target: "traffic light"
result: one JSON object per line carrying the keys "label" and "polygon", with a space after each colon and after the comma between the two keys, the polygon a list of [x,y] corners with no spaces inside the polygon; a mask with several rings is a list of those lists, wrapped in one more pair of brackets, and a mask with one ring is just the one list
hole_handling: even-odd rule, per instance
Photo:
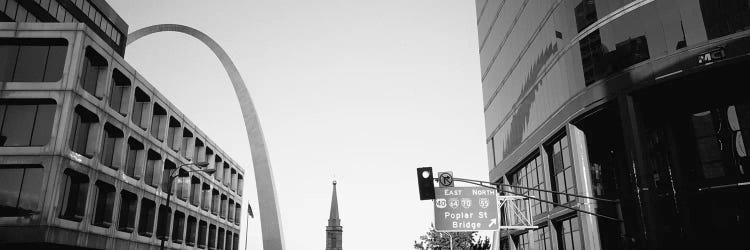
{"label": "traffic light", "polygon": [[435,199],[435,192],[433,180],[432,167],[423,167],[421,168],[417,168],[418,181],[420,200],[428,200]]}

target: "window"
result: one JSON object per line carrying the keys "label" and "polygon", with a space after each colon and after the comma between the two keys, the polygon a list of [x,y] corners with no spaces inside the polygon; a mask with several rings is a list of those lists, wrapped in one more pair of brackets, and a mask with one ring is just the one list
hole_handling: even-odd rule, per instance
{"label": "window", "polygon": [[155,103],[153,108],[153,112],[150,131],[151,135],[155,138],[161,141],[164,139],[164,135],[166,120],[166,114],[167,116],[166,110],[159,105]]}
{"label": "window", "polygon": [[202,191],[201,195],[203,200],[201,206],[203,210],[208,211],[210,211],[209,210],[211,206],[211,189],[210,185],[204,182],[202,185]]}
{"label": "window", "polygon": [[202,219],[199,223],[198,230],[198,247],[201,248],[206,248],[206,237],[207,223],[204,221]]}
{"label": "window", "polygon": [[179,139],[176,134],[180,131],[181,126],[180,122],[175,119],[174,117],[170,117],[169,128],[168,127],[167,140],[167,144],[169,148],[175,151],[179,151],[177,147],[179,142],[175,140]]}
{"label": "window", "polygon": [[217,243],[216,248],[217,250],[221,250],[224,249],[224,245],[225,231],[223,228],[219,227],[218,230]]}
{"label": "window", "polygon": [[60,80],[62,76],[67,52],[67,40],[63,39],[11,38],[0,39],[0,58],[4,58],[0,63],[0,82],[55,82]]}
{"label": "window", "polygon": [[703,21],[709,39],[712,39],[750,29],[750,4],[748,1],[740,0],[732,0],[714,1],[700,0],[700,8],[702,13]]}
{"label": "window", "polygon": [[569,250],[584,249],[582,243],[580,224],[578,217],[571,217],[573,218],[566,219],[556,223],[556,227],[558,230],[557,240],[558,239],[559,249]]}
{"label": "window", "polygon": [[536,235],[536,239],[534,239],[535,244],[539,250],[550,250],[557,249],[552,247],[552,240],[550,236],[551,235],[550,228],[546,226],[543,226],[535,230]]}
{"label": "window", "polygon": [[175,211],[172,228],[172,238],[173,242],[178,243],[182,243],[183,239],[183,236],[185,228],[185,214],[179,211]]}
{"label": "window", "polygon": [[81,221],[84,215],[86,205],[86,201],[88,189],[89,179],[86,175],[77,172],[67,168],[64,172],[64,185],[62,191],[60,209],[61,207],[60,218],[76,221]]}
{"label": "window", "polygon": [[39,205],[42,198],[43,172],[43,167],[40,165],[3,165],[0,165],[0,217],[13,217],[30,215],[40,211]]}
{"label": "window", "polygon": [[216,244],[216,227],[214,224],[210,224],[209,226],[208,235],[208,243],[209,249],[214,249],[214,248]]}
{"label": "window", "polygon": [[242,196],[243,194],[244,180],[242,175],[238,175],[237,192],[239,196]]}
{"label": "window", "polygon": [[45,146],[49,142],[53,126],[56,106],[55,101],[50,99],[6,99],[0,101],[0,146],[6,147],[29,146]]}
{"label": "window", "polygon": [[[545,184],[546,176],[548,176],[543,165],[541,155],[535,153],[521,163],[517,169],[510,175],[510,184],[514,185],[539,189],[548,189]],[[552,207],[552,203],[547,203],[531,199],[529,201],[533,217],[547,211]],[[551,193],[543,192],[520,188],[516,188],[514,192],[526,195],[537,197],[543,200],[552,202],[553,201]],[[525,203],[521,204],[522,201],[517,201],[519,208],[523,211],[527,210]]]}
{"label": "window", "polygon": [[87,47],[86,49],[82,72],[80,77],[81,81],[81,87],[87,92],[94,96],[99,97],[97,91],[101,82],[103,82],[106,73],[107,63],[106,59],[99,54],[91,47]]}
{"label": "window", "polygon": [[186,201],[189,197],[189,185],[188,185],[190,181],[189,173],[185,170],[181,168],[177,171],[179,171],[178,178],[177,176],[174,180],[174,184],[176,189],[176,197],[184,201]]}
{"label": "window", "polygon": [[155,180],[155,172],[161,163],[161,155],[157,152],[149,148],[148,152],[145,170],[145,175],[144,182],[148,185],[156,188],[158,183]]}
{"label": "window", "polygon": [[212,214],[217,215],[218,215],[220,206],[221,206],[219,202],[220,201],[219,196],[219,192],[215,187],[212,192],[212,201],[211,210]]}
{"label": "window", "polygon": [[185,238],[186,245],[190,246],[194,246],[195,245],[196,235],[196,230],[197,220],[194,216],[189,216],[187,221],[186,240]]}
{"label": "window", "polygon": [[234,210],[235,214],[234,221],[236,225],[240,225],[241,211],[242,211],[241,208],[240,202],[238,202],[235,204],[235,208]]}
{"label": "window", "polygon": [[155,203],[148,199],[142,197],[141,204],[140,213],[138,227],[138,234],[143,236],[150,237],[153,235],[154,220],[155,214]]}
{"label": "window", "polygon": [[115,197],[115,187],[107,183],[98,180],[95,184],[97,190],[95,207],[95,211],[93,217],[92,224],[100,227],[109,228],[112,224],[112,219]]}
{"label": "window", "polygon": [[234,209],[235,205],[233,200],[231,199],[229,199],[228,204],[228,210],[227,219],[229,222],[233,222],[234,220],[234,216],[235,212]]}
{"label": "window", "polygon": [[225,249],[234,249],[238,248],[238,246],[237,244],[233,244],[233,240],[232,242],[233,237],[236,238],[238,243],[238,238],[237,234],[233,234],[232,232],[228,231],[226,233],[226,240]]}
{"label": "window", "polygon": [[123,190],[120,195],[121,201],[119,213],[118,230],[125,232],[133,232],[135,225],[136,214],[137,206],[137,196],[131,192]]}
{"label": "window", "polygon": [[183,130],[183,134],[181,146],[181,150],[180,151],[182,156],[190,161],[189,157],[190,155],[188,151],[191,147],[191,142],[193,138],[193,133],[186,128],[186,129]]}
{"label": "window", "polygon": [[237,172],[233,167],[231,170],[231,189],[232,191],[236,191],[237,189]]}
{"label": "window", "polygon": [[122,131],[111,124],[107,122],[104,127],[104,137],[102,143],[100,161],[103,165],[111,167],[116,169],[119,168],[119,162],[114,158],[119,157],[117,153],[121,149],[120,145],[124,135]]}
{"label": "window", "polygon": [[[567,136],[563,134],[563,135],[556,137],[551,144],[547,145],[546,150],[549,155],[550,169],[552,173],[552,184],[553,190],[572,194],[576,194],[575,177],[572,165],[571,152],[568,144],[568,140]],[[555,202],[562,204],[564,204],[575,199],[575,197],[562,194],[555,194]]]}
{"label": "window", "polygon": [[158,218],[157,231],[157,238],[167,240],[169,239],[169,234],[168,236],[171,216],[171,209],[167,207],[164,205],[160,205],[159,208]]}
{"label": "window", "polygon": [[[216,167],[213,155],[213,150],[209,147],[205,147],[205,157],[203,160],[208,163],[209,163],[209,166],[206,167],[210,169]],[[215,176],[215,173],[214,174]]]}
{"label": "window", "polygon": [[169,181],[170,175],[172,170],[176,169],[176,167],[175,163],[167,159],[164,162],[162,173],[162,179],[161,183],[162,191],[166,193],[167,192],[172,192],[171,186],[170,188],[169,186]]}
{"label": "window", "polygon": [[[229,235],[231,234],[233,239],[232,244],[231,243],[232,250],[238,250],[239,246],[239,235],[237,234],[232,234],[229,232],[226,234]],[[227,242],[227,246],[228,245],[226,249],[228,250],[229,244],[229,242]]]}
{"label": "window", "polygon": [[197,206],[200,204],[201,200],[201,182],[199,177],[193,176],[191,179],[190,202],[192,205]]}
{"label": "window", "polygon": [[529,242],[529,235],[528,233],[524,233],[513,237],[516,245],[516,250],[531,250]]}
{"label": "window", "polygon": [[95,140],[95,136],[91,136],[96,133],[92,124],[99,122],[98,117],[92,112],[78,105],[75,109],[75,115],[73,119],[73,123],[70,142],[71,150],[88,158],[92,158],[94,149],[90,149],[91,142]]}
{"label": "window", "polygon": [[138,171],[137,164],[142,162],[141,160],[144,149],[144,145],[140,142],[130,137],[128,140],[128,148],[126,152],[126,161],[124,170],[125,174],[136,179],[140,179],[141,175],[140,171]]}
{"label": "window", "polygon": [[222,218],[226,218],[227,213],[227,209],[228,201],[227,196],[223,194],[221,194],[220,212],[219,216]]}
{"label": "window", "polygon": [[223,174],[223,179],[222,181],[224,185],[228,187],[231,181],[231,175],[230,168],[229,164],[225,161],[224,163]]}
{"label": "window", "polygon": [[109,100],[109,106],[114,110],[121,114],[125,114],[127,106],[127,98],[129,95],[129,89],[131,85],[131,80],[127,77],[117,69],[114,69],[112,75],[112,82],[110,87]]}
{"label": "window", "polygon": [[214,179],[218,181],[219,181],[220,184],[223,176],[223,169],[222,164],[223,162],[221,157],[217,154],[215,157],[215,167],[216,171],[214,174]]}
{"label": "window", "polygon": [[135,125],[143,129],[147,128],[146,127],[146,121],[144,118],[149,107],[150,98],[144,91],[137,87],[136,88],[134,94],[134,100],[133,109],[132,113],[131,120]]}
{"label": "window", "polygon": [[205,162],[206,160],[206,158],[204,158],[204,154],[205,155],[203,151],[205,149],[204,144],[201,140],[196,138],[195,143],[195,147],[193,152],[193,156],[192,160],[195,162]]}

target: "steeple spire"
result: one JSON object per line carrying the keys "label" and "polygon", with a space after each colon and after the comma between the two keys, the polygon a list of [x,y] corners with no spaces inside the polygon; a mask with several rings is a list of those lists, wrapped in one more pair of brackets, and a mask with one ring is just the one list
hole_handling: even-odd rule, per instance
{"label": "steeple spire", "polygon": [[341,223],[339,216],[338,203],[337,198],[336,185],[337,183],[334,179],[333,183],[333,187],[330,214],[328,222],[328,226],[326,228],[326,250],[342,250],[342,238],[343,228],[340,223]]}
{"label": "steeple spire", "polygon": [[337,183],[334,179],[333,184],[333,190],[332,197],[330,214],[329,219],[329,226],[340,226],[340,221],[338,207],[337,197],[336,186]]}

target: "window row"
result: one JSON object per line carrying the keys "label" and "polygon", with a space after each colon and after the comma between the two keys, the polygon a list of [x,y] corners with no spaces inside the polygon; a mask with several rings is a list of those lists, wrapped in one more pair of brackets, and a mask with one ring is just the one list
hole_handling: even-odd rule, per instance
{"label": "window row", "polygon": [[[125,116],[130,115],[130,120],[138,127],[146,131],[157,140],[166,142],[168,148],[190,161],[199,162],[208,162],[210,168],[216,167],[217,172],[214,176],[217,181],[222,181],[223,184],[241,195],[243,190],[237,187],[242,185],[243,177],[226,162],[199,138],[192,132],[193,130],[183,125],[181,121],[174,116],[170,116],[165,108],[157,102],[152,100],[151,96],[138,86],[133,89],[130,78],[117,69],[113,69],[109,91],[108,106],[120,114]],[[106,60],[89,46],[86,51],[81,77],[81,87],[87,92],[101,99],[106,85],[106,71],[108,67]],[[132,99],[132,108],[129,108],[131,103]]]}
{"label": "window row", "polygon": [[[177,169],[177,164],[172,160],[163,158],[161,154],[153,149],[146,149],[143,143],[132,137],[124,138],[124,132],[110,123],[106,123],[103,127],[103,138],[99,150],[101,163],[115,169],[122,169],[124,174],[139,180],[143,177],[143,183],[166,192],[174,193],[181,200],[189,200],[192,205],[203,208],[208,211],[209,209],[215,214],[232,222],[235,217],[234,200],[214,186],[213,193],[209,198],[211,187],[207,181],[201,181],[200,176],[184,177],[178,177],[170,184],[170,176],[174,170],[186,172],[177,176],[189,176],[185,169]],[[99,123],[96,115],[82,107],[78,106],[75,111],[76,115],[71,133],[71,149],[75,152],[90,158],[94,153],[86,150],[91,149],[89,145],[92,141],[87,136],[96,133],[91,123]],[[228,165],[225,165],[225,172],[229,172]]]}
{"label": "window row", "polygon": [[[93,5],[89,3],[89,0],[71,0],[79,9],[111,39],[116,45],[120,45],[120,39],[122,36],[121,32],[115,28],[114,24],[108,20],[108,18],[99,10]],[[46,0],[34,0],[42,5]]]}
{"label": "window row", "polygon": [[[575,179],[575,175],[572,160],[572,155],[567,135],[561,133],[554,137],[548,142],[544,144],[544,151],[546,152],[548,161],[546,168],[542,156],[537,152],[533,153],[506,175],[510,185],[539,189],[548,190],[571,194],[577,194]],[[553,208],[555,204],[564,204],[575,201],[577,197],[564,194],[555,194],[522,188],[515,188],[511,191],[521,194],[537,197],[544,201],[533,200],[529,201],[532,214],[534,216],[547,212]],[[518,204],[522,211],[526,211],[526,206]]]}
{"label": "window row", "polygon": [[34,14],[30,12],[22,5],[18,4],[17,0],[0,0],[0,22],[37,22],[38,18]]}
{"label": "window row", "polygon": [[[75,109],[71,134],[70,144],[72,151],[91,159],[98,150],[101,164],[116,169],[122,168],[124,173],[129,176],[138,179],[145,177],[144,183],[155,187],[158,185],[155,171],[162,167],[162,169],[176,169],[176,162],[166,159],[158,152],[158,148],[147,149],[139,139],[132,137],[125,138],[123,131],[107,121],[103,127],[101,144],[98,148],[93,144],[97,142],[88,136],[93,135],[98,136],[99,132],[93,124],[100,124],[99,119],[94,113],[78,105]],[[226,162],[222,162],[220,157],[216,155],[214,167],[218,170],[214,173],[215,177],[223,174],[225,180],[231,180],[231,182],[224,182],[225,187],[230,185],[233,191],[242,190],[244,178]],[[165,178],[169,176],[165,174],[161,175]],[[237,192],[241,196],[241,191]]]}
{"label": "window row", "polygon": [[[91,187],[94,193],[93,210],[90,220],[91,224],[98,227],[109,228],[115,225],[118,231],[130,233],[135,232],[139,235],[152,238],[155,234],[157,238],[167,240],[171,238],[174,243],[195,246],[196,242],[199,248],[236,249],[238,242],[238,235],[230,230],[213,224],[208,225],[205,219],[199,222],[195,216],[185,216],[184,212],[178,211],[172,212],[172,208],[161,205],[157,206],[156,202],[147,198],[140,198],[135,194],[126,190],[121,190],[118,195],[116,188],[109,183],[99,180],[90,187],[90,181],[88,176],[67,168],[64,172],[64,180],[58,216],[63,219],[80,222],[84,219],[88,192]],[[236,203],[236,215],[239,219],[240,205]],[[206,228],[207,224],[209,229],[207,235]],[[115,205],[119,198],[119,206]],[[234,224],[239,225],[239,220]]]}
{"label": "window row", "polygon": [[[533,249],[546,250],[571,250],[584,249],[579,217],[568,217],[568,218],[554,222],[551,227],[548,225],[541,226],[533,231],[533,235],[527,232],[512,236],[512,245],[518,250],[529,250]],[[511,248],[511,242],[507,237],[500,241],[500,249],[506,250]]]}

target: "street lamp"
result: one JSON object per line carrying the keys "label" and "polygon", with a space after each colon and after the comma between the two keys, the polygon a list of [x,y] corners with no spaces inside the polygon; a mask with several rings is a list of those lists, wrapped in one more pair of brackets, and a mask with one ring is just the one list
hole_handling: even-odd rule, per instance
{"label": "street lamp", "polygon": [[[171,170],[168,183],[169,189],[167,193],[167,201],[166,205],[167,209],[171,209],[170,206],[171,197],[173,182],[174,179],[179,176],[182,177],[188,177],[186,176],[180,176],[179,170],[183,167],[190,165],[194,165],[201,168],[201,169],[191,170],[184,173],[199,172],[204,172],[210,175],[216,172],[216,169],[202,169],[208,166],[210,164],[207,162],[198,162],[196,163],[189,163],[183,164]],[[168,232],[164,232],[161,238],[160,249],[164,250],[164,240]],[[168,224],[166,225],[161,225],[164,230],[168,231]],[[168,219],[164,219],[162,224],[167,223]]]}

